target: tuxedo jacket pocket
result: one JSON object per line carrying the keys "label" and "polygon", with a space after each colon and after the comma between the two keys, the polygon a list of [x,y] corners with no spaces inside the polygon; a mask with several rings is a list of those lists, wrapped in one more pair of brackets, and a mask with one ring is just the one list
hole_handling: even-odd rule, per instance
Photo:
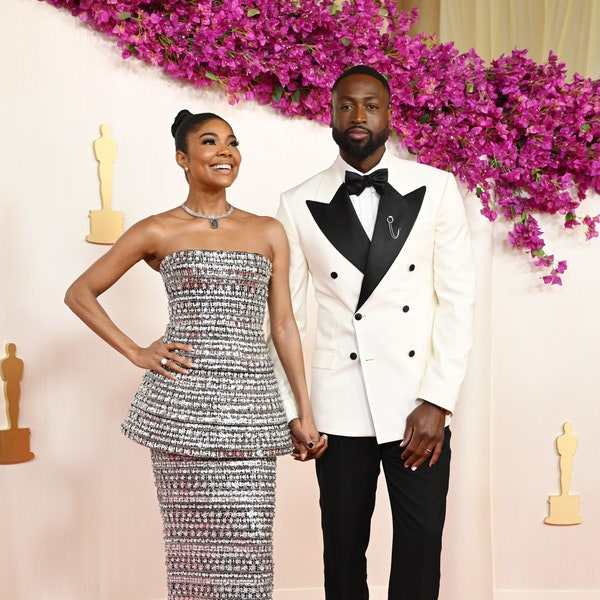
{"label": "tuxedo jacket pocket", "polygon": [[337,356],[337,352],[333,350],[319,348],[315,348],[313,353],[312,360],[312,367],[319,369],[325,369],[332,370],[335,366]]}

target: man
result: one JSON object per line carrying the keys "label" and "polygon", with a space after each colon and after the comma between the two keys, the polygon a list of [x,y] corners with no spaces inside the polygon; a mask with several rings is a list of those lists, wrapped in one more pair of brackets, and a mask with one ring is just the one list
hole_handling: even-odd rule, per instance
{"label": "man", "polygon": [[[392,511],[393,537],[389,600],[436,600],[439,589],[441,539],[444,520],[450,461],[450,432],[447,426],[463,380],[472,339],[474,276],[471,246],[463,204],[452,174],[396,157],[386,151],[391,116],[389,87],[386,78],[372,68],[358,65],[344,72],[333,85],[331,128],[340,153],[331,167],[282,195],[278,218],[284,225],[290,241],[290,287],[300,330],[305,328],[305,303],[308,274],[312,279],[318,306],[315,346],[312,357],[312,402],[317,428],[328,436],[328,450],[316,460],[324,545],[325,588],[327,600],[367,600],[366,555],[380,464],[385,474]],[[280,379],[290,416],[294,414],[289,390],[284,378]],[[360,175],[374,173],[374,177],[361,184]]]}

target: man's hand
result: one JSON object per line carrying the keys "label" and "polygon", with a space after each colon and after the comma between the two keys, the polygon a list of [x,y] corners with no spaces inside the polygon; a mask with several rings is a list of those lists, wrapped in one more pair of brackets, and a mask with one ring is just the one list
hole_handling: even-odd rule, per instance
{"label": "man's hand", "polygon": [[408,415],[403,441],[399,446],[404,449],[401,458],[405,461],[404,466],[415,470],[428,460],[431,468],[438,460],[441,453],[444,436],[446,410],[424,401]]}
{"label": "man's hand", "polygon": [[292,455],[295,460],[303,461],[320,458],[327,448],[328,443],[326,434],[319,434],[312,419],[306,419],[303,421],[298,418],[294,418],[289,424],[291,438],[294,445],[294,449]]}

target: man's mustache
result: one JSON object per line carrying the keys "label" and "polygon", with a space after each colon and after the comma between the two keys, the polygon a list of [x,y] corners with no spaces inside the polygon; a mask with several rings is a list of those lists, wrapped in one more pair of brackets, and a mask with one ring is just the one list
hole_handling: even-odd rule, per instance
{"label": "man's mustache", "polygon": [[371,130],[368,129],[364,127],[356,126],[354,126],[349,128],[343,133],[347,134],[353,131],[360,131],[365,132],[371,135],[372,134]]}

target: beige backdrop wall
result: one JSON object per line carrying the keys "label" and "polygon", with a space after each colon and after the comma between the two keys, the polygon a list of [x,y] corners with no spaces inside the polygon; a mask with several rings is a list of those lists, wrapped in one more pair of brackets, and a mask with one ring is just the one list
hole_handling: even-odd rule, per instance
{"label": "beige backdrop wall", "polygon": [[[99,208],[98,178],[91,144],[105,122],[117,143],[112,208],[125,212],[125,226],[181,202],[187,188],[175,163],[169,125],[179,108],[216,111],[231,122],[242,143],[243,162],[240,176],[230,193],[232,203],[263,214],[275,213],[279,192],[331,163],[336,153],[327,128],[299,119],[286,119],[268,108],[246,103],[230,106],[217,90],[195,90],[134,61],[123,61],[113,43],[83,27],[67,13],[33,0],[12,0],[2,8],[5,30],[0,39],[3,85],[0,196],[0,350],[9,342],[16,342],[18,355],[25,360],[20,425],[31,428],[34,462],[0,467],[0,597],[15,600],[157,600],[166,597],[160,522],[146,450],[122,438],[118,428],[142,373],[88,332],[61,303],[67,284],[106,248],[85,243],[89,210]],[[594,444],[598,419],[595,373],[600,323],[595,313],[600,245],[564,235],[556,249],[572,261],[563,290],[543,287],[527,262],[506,247],[504,227],[492,226],[479,216],[477,202],[465,193],[478,267],[477,339],[454,430],[453,474],[444,544],[442,600],[589,600],[600,597],[598,510],[600,500]],[[278,504],[276,523],[276,600],[321,600],[321,542],[313,465],[300,465],[286,458],[279,461]],[[108,311],[142,344],[162,334],[166,319],[166,305],[159,276],[140,264],[103,298]],[[565,420],[571,420],[580,439],[571,486],[582,497],[583,526],[555,529],[544,525],[547,495],[558,493],[557,458],[553,442]],[[374,600],[384,600],[391,526],[382,488],[375,518],[369,568]]]}
{"label": "beige backdrop wall", "polygon": [[569,74],[578,73],[584,76],[600,78],[600,39],[598,35],[600,24],[600,0],[397,0],[398,7],[404,11],[416,6],[419,10],[419,20],[410,28],[413,34],[421,33],[434,34],[443,42],[453,42],[459,50],[465,52],[472,48],[486,61],[490,61],[504,54],[510,54],[514,48],[527,49],[529,58],[538,62],[546,61],[550,50],[559,57],[559,61],[565,63]]}

